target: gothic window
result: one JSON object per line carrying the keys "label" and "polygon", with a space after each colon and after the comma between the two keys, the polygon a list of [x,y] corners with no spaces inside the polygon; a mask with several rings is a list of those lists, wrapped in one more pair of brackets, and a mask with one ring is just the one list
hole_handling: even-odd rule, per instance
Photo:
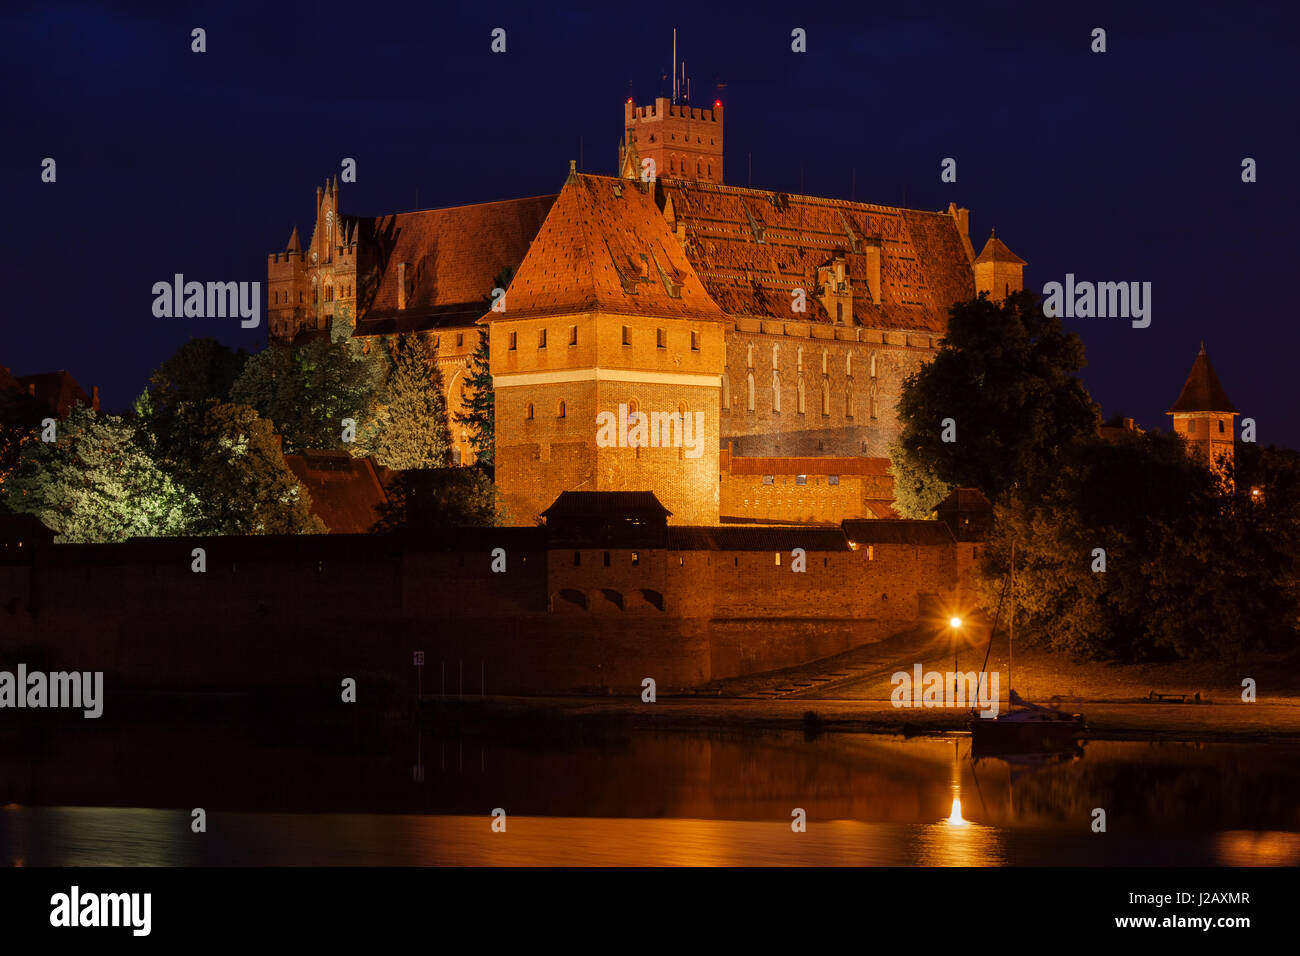
{"label": "gothic window", "polygon": [[800,414],[806,414],[806,390],[804,381],[802,376],[800,376],[797,385],[797,412]]}
{"label": "gothic window", "polygon": [[830,388],[829,379],[823,379],[822,388],[822,416],[830,416]]}
{"label": "gothic window", "polygon": [[781,409],[781,398],[780,389],[779,372],[774,369],[772,376],[772,404],[774,413],[780,413]]}
{"label": "gothic window", "polygon": [[562,419],[566,417],[566,404],[564,400],[560,400],[558,404],[557,413],[557,417]]}
{"label": "gothic window", "polygon": [[752,413],[755,409],[755,385],[752,371],[747,374],[747,410]]}

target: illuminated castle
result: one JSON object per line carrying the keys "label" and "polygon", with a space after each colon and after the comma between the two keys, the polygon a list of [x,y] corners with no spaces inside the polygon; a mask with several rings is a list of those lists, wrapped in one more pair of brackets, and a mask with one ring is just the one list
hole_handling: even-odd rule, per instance
{"label": "illuminated castle", "polygon": [[[996,300],[1022,288],[1024,262],[995,236],[975,255],[965,208],[931,212],[723,185],[723,108],[695,109],[660,98],[652,105],[625,104],[619,177],[570,173],[558,195],[364,218],[339,215],[337,182],[317,191],[317,221],[305,250],[295,229],[285,252],[268,257],[268,324],[275,343],[316,335],[380,336],[421,331],[436,348],[452,413],[464,404],[465,363],[487,327],[496,393],[496,480],[513,520],[529,525],[562,491],[653,490],[678,523],[716,523],[724,519],[826,522],[889,515],[888,447],[899,433],[895,407],[904,378],[936,353],[951,305],[984,292]],[[694,459],[670,442],[606,446],[596,443],[596,415],[621,408],[650,416],[700,416],[707,453]],[[504,270],[513,270],[500,311],[489,309],[491,292]],[[454,424],[453,440],[460,463],[472,461],[467,434]]]}

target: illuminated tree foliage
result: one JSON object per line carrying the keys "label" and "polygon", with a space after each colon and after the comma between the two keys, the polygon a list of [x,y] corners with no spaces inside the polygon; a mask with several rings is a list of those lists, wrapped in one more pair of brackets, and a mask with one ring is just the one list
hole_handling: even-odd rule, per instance
{"label": "illuminated tree foliage", "polygon": [[[271,420],[283,438],[285,453],[297,453],[307,449],[344,449],[359,457],[373,453],[376,438],[383,428],[384,384],[390,369],[386,350],[379,348],[366,355],[357,340],[334,342],[319,339],[297,346],[271,346],[250,358],[231,390],[231,401],[253,407],[264,418]],[[346,443],[344,419],[355,421],[355,440]]]}
{"label": "illuminated tree foliage", "polygon": [[166,418],[166,428],[153,434],[156,462],[179,484],[194,493],[199,503],[198,512],[189,527],[189,534],[216,535],[326,533],[326,527],[312,512],[309,494],[286,464],[272,425],[249,407],[210,400],[200,403],[183,403]]}
{"label": "illuminated tree foliage", "polygon": [[490,367],[489,338],[487,330],[480,329],[480,342],[468,361],[465,383],[466,406],[465,411],[455,416],[456,423],[468,426],[469,440],[479,464],[491,468],[494,464],[494,442],[495,420],[494,393]]}
{"label": "illuminated tree foliage", "polygon": [[139,426],[118,416],[101,414],[79,405],[57,427],[57,442],[29,441],[23,445],[19,462],[0,490],[11,511],[35,515],[56,533],[57,542],[89,543],[119,541],[134,536],[182,535],[198,512],[197,498],[155,464],[138,434]]}
{"label": "illuminated tree foliage", "polygon": [[384,466],[398,470],[445,467],[448,462],[450,439],[441,375],[436,363],[436,352],[431,356],[420,334],[405,334],[397,337],[390,347],[392,366],[385,389],[386,407],[382,427],[373,444],[375,459]]}
{"label": "illuminated tree foliage", "polygon": [[[983,298],[953,305],[943,346],[934,359],[905,380],[898,407],[904,475],[931,475],[948,485],[978,488],[994,503],[1017,482],[1026,484],[1053,473],[1055,460],[1079,441],[1095,437],[1099,411],[1075,374],[1084,366],[1084,348],[1077,334],[1063,332],[1058,318],[1044,316],[1036,296],[1022,291],[998,304]],[[944,442],[943,420],[953,419],[956,441]]]}
{"label": "illuminated tree foliage", "polygon": [[[44,405],[38,400],[25,391],[0,389],[0,488],[2,488],[8,476],[17,466],[23,446],[29,442],[38,440],[41,421],[48,413]],[[4,496],[0,494],[0,512],[6,508]]]}
{"label": "illuminated tree foliage", "polygon": [[905,519],[927,519],[933,516],[936,508],[951,491],[953,487],[941,481],[921,463],[918,457],[907,453],[900,443],[895,443],[889,448],[890,464],[889,469],[893,479],[894,510]]}

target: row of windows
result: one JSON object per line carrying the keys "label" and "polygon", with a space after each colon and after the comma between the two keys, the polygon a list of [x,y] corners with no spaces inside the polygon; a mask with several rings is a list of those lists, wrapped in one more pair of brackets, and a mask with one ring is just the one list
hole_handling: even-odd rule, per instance
{"label": "row of windows", "polygon": [[[291,292],[274,292],[273,297],[273,304],[289,304]],[[324,299],[326,303],[333,302],[335,298],[333,286],[327,284],[324,288]],[[341,288],[341,297],[348,298],[352,297],[352,286],[348,285]],[[313,286],[313,304],[320,304],[320,288]],[[298,303],[302,304],[304,300],[304,293],[300,291],[298,295]]]}
{"label": "row of windows", "polygon": [[[1197,430],[1197,420],[1193,419],[1188,419],[1188,434],[1195,434]],[[1225,426],[1223,421],[1219,420],[1217,423],[1219,433],[1225,433]]]}
{"label": "row of windows", "polygon": [[[772,348],[771,367],[775,370],[779,368],[780,362],[780,344],[774,344]],[[754,343],[747,344],[746,367],[750,369],[754,369]],[[845,353],[845,375],[853,376],[853,351]],[[821,354],[821,374],[829,374],[829,351],[824,349]],[[805,370],[803,358],[804,348],[801,346],[796,349],[796,369],[801,372]],[[870,357],[870,377],[875,378],[878,370],[877,355],[874,351]]]}
{"label": "row of windows", "polygon": [[[567,405],[565,400],[558,400],[556,407],[556,417],[562,419],[567,417]],[[529,401],[525,407],[524,420],[531,421],[535,420],[535,404]],[[632,399],[628,404],[628,416],[639,413],[639,403],[638,399]],[[685,402],[678,404],[677,414],[685,416],[689,410]]]}
{"label": "row of windows", "polygon": [[[829,475],[827,478],[827,485],[840,485],[840,475]],[[775,475],[764,475],[761,482],[765,485],[775,485]],[[807,485],[808,475],[797,475],[795,478],[795,485]]]}
{"label": "row of windows", "polygon": [[[771,391],[772,412],[779,414],[782,410],[782,394],[779,374],[774,370]],[[751,370],[746,377],[746,411],[756,412],[756,386],[754,374]],[[832,406],[831,391],[829,378],[823,378],[821,390],[821,415],[830,417]],[[796,414],[806,414],[806,389],[802,376],[796,384]],[[854,418],[856,405],[852,383],[845,393],[844,414],[846,418]],[[731,411],[729,377],[722,376],[722,411]],[[873,381],[869,392],[870,416],[873,420],[879,417],[879,401],[876,395]]]}
{"label": "row of windows", "polygon": [[[656,328],[656,344],[659,349],[668,349],[668,339],[667,330],[663,328]],[[701,333],[696,331],[690,331],[690,350],[700,352],[702,339]],[[538,349],[547,349],[547,329],[538,329],[537,344]],[[574,346],[578,345],[578,326],[569,326],[568,346]],[[515,351],[518,347],[518,331],[509,331],[508,336],[508,350]],[[632,329],[623,325],[621,335],[621,341],[624,346],[631,346]]]}

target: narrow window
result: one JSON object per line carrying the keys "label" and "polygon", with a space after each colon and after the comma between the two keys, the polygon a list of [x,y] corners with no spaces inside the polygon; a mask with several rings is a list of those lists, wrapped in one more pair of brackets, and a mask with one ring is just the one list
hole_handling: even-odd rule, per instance
{"label": "narrow window", "polygon": [[457,348],[463,347],[463,333],[457,333],[456,338],[456,344]]}
{"label": "narrow window", "polygon": [[517,332],[513,331],[509,332],[508,345],[508,349],[512,351],[517,349]]}
{"label": "narrow window", "polygon": [[578,342],[578,329],[576,325],[569,327],[569,346],[576,346]]}
{"label": "narrow window", "polygon": [[639,566],[639,552],[633,551],[631,557],[631,562],[632,566]]}
{"label": "narrow window", "polygon": [[781,553],[778,551],[774,552],[775,566],[781,566]]}
{"label": "narrow window", "polygon": [[691,344],[690,346],[692,351],[700,351],[700,333],[692,330],[691,335]]}
{"label": "narrow window", "polygon": [[606,568],[611,566],[611,554],[609,551],[605,551],[603,555],[603,564]]}
{"label": "narrow window", "polygon": [[526,407],[526,420],[530,421],[534,419],[534,406],[532,403],[528,403]]}
{"label": "narrow window", "polygon": [[547,346],[547,330],[543,328],[544,329],[539,330],[538,337],[538,349],[545,349]]}
{"label": "narrow window", "polygon": [[630,346],[630,328],[627,326],[622,326],[622,345],[626,346]]}
{"label": "narrow window", "polygon": [[581,562],[581,556],[580,552],[576,551],[573,554],[573,564],[575,567],[580,566]]}
{"label": "narrow window", "polygon": [[1225,430],[1224,422],[1220,420],[1218,423],[1218,431],[1224,434]]}
{"label": "narrow window", "polygon": [[566,404],[564,400],[559,400],[558,406],[557,417],[562,419],[566,417]]}
{"label": "narrow window", "polygon": [[667,341],[666,330],[662,328],[656,329],[656,341],[658,349],[667,349]]}
{"label": "narrow window", "polygon": [[807,475],[797,475],[796,478],[796,485],[807,485]]}

